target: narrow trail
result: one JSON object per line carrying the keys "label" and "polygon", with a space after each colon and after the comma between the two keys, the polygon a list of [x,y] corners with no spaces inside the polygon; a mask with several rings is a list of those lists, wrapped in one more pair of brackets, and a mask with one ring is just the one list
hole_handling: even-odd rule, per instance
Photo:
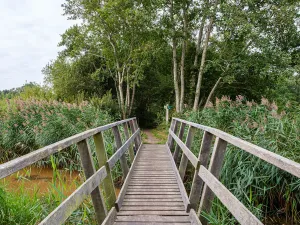
{"label": "narrow trail", "polygon": [[152,144],[157,144],[161,141],[160,140],[156,138],[153,134],[150,129],[145,129],[144,131],[143,129],[143,133],[146,135],[145,139],[145,143]]}

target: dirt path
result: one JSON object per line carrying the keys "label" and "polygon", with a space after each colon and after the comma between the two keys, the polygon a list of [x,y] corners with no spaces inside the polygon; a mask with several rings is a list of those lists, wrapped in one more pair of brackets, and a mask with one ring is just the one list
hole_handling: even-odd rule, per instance
{"label": "dirt path", "polygon": [[156,138],[153,134],[150,129],[145,129],[144,131],[143,129],[143,133],[146,135],[145,139],[145,143],[152,144],[157,144],[161,141],[160,140]]}

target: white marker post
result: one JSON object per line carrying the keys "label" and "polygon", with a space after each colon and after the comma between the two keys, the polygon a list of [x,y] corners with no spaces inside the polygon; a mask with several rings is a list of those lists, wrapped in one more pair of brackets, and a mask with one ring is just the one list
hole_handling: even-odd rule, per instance
{"label": "white marker post", "polygon": [[166,123],[168,126],[169,118],[169,105],[168,104],[163,107],[166,109]]}

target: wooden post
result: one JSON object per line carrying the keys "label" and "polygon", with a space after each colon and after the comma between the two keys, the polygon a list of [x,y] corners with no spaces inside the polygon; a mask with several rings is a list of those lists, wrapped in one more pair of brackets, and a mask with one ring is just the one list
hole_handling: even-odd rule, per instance
{"label": "wooden post", "polygon": [[[126,154],[123,154],[120,159],[121,168],[123,173],[123,179],[124,181],[129,171],[129,169],[127,163]],[[114,135],[117,148],[118,149],[122,146],[122,142],[118,126],[116,126],[112,128],[113,133]]]}
{"label": "wooden post", "polygon": [[[177,136],[177,133],[179,125],[180,122],[179,122],[175,120],[175,124],[173,130],[173,131]],[[174,145],[174,140],[171,136],[171,139],[169,147],[172,152]]]}
{"label": "wooden post", "polygon": [[99,133],[93,136],[93,137],[95,145],[95,149],[99,165],[100,169],[103,165],[104,166],[106,167],[107,175],[105,179],[104,177],[103,183],[103,187],[105,194],[106,200],[109,207],[109,208],[113,207],[116,200],[116,196],[115,189],[112,177],[110,168],[107,163],[106,163],[108,159],[107,156],[105,149],[104,141],[103,138],[102,133]]}
{"label": "wooden post", "polygon": [[[179,173],[182,180],[184,179],[185,174],[188,162],[188,160],[187,156],[183,153],[182,155],[180,164],[179,169]],[[188,149],[190,149],[193,139],[195,132],[195,128],[191,126],[190,125],[186,139],[186,143],[185,144]]]}
{"label": "wooden post", "polygon": [[[95,173],[95,169],[90,149],[86,139],[77,143],[82,165],[86,179],[90,177]],[[95,211],[96,219],[98,224],[101,224],[104,220],[107,214],[107,212],[99,187],[97,187],[91,192],[91,196],[93,204]]]}
{"label": "wooden post", "polygon": [[[138,119],[134,118],[134,124],[133,122],[135,129],[135,131],[138,130],[139,126],[138,125],[137,120]],[[141,137],[141,133],[139,133],[137,137],[139,146],[140,146],[140,145],[142,141]]]}
{"label": "wooden post", "polygon": [[[170,133],[169,132],[167,143],[171,151],[170,145],[171,147],[171,142],[173,139]],[[174,131],[175,123],[175,119],[172,119],[170,127],[171,130]]]}
{"label": "wooden post", "polygon": [[[126,139],[127,141],[130,137],[128,127],[127,121],[126,123],[123,123],[123,126]],[[133,144],[131,144],[129,148],[129,154],[131,162],[132,163],[134,159],[134,157]]]}
{"label": "wooden post", "polygon": [[195,169],[192,185],[189,198],[191,204],[191,208],[193,208],[196,212],[199,203],[202,190],[203,186],[203,182],[201,178],[198,176],[199,170],[201,165],[207,168],[211,146],[213,135],[210,133],[205,131],[203,137],[200,150],[198,157],[198,164],[196,168]]}
{"label": "wooden post", "polygon": [[[134,134],[136,130],[134,124],[133,120],[130,120],[129,122],[130,130],[131,128],[131,133]],[[136,153],[139,147],[138,138],[139,137],[135,137],[134,142],[134,152]]]}
{"label": "wooden post", "polygon": [[166,111],[166,125],[168,125],[169,121],[169,106],[168,103],[165,107]]}
{"label": "wooden post", "polygon": [[[223,162],[226,150],[227,144],[227,142],[218,137],[217,137],[215,141],[214,147],[210,162],[209,168],[208,170],[218,179],[221,172]],[[207,185],[204,185],[203,191],[200,203],[199,212],[200,213],[203,211],[209,213],[211,209],[212,203],[213,200],[215,195],[214,194]],[[202,224],[205,225],[207,224],[207,220],[202,216],[200,214],[200,219]]]}
{"label": "wooden post", "polygon": [[[175,150],[173,156],[175,163],[177,163],[179,155],[180,148],[181,147],[177,144],[175,148]],[[181,141],[182,140],[184,133],[186,124],[185,123],[181,123],[180,131],[179,132],[178,137]]]}

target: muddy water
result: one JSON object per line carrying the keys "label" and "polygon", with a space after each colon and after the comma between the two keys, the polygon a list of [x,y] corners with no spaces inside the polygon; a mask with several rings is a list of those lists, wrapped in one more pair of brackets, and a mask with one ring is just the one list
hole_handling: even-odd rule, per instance
{"label": "muddy water", "polygon": [[[78,171],[74,171],[58,170],[55,177],[55,175],[52,168],[45,168],[27,167],[3,179],[0,179],[0,186],[4,186],[7,191],[20,193],[20,192],[29,194],[30,195],[35,195],[42,196],[53,191],[57,194],[57,191],[54,191],[53,184],[55,182],[58,189],[66,196],[70,195],[77,188],[85,181],[84,177]],[[119,194],[120,189],[116,189],[116,194]]]}

